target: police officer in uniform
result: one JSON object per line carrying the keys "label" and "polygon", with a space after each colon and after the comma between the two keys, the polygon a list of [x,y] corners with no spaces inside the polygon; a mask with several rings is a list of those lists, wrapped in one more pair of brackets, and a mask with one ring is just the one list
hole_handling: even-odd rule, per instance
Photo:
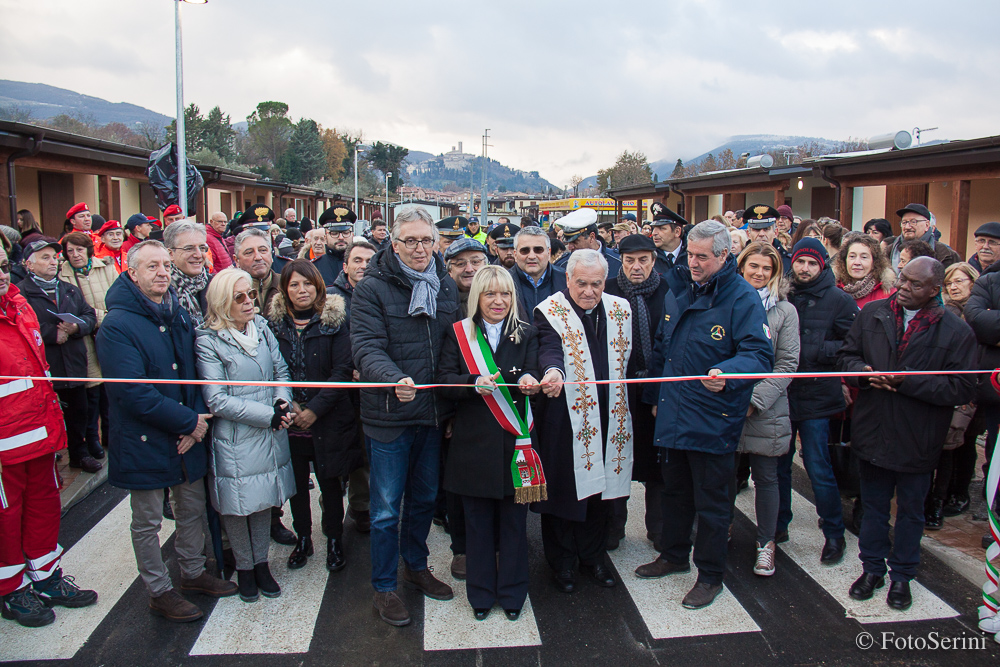
{"label": "police officer in uniform", "polygon": [[464,236],[466,228],[468,224],[468,219],[462,216],[451,216],[438,221],[434,224],[438,230],[439,234],[438,252],[443,256],[450,245]]}
{"label": "police officer in uniform", "polygon": [[655,270],[663,276],[675,266],[687,266],[687,255],[685,245],[683,241],[683,231],[688,222],[661,202],[654,202],[650,207],[652,218],[651,226],[652,230],[652,239],[656,247],[656,253]]}

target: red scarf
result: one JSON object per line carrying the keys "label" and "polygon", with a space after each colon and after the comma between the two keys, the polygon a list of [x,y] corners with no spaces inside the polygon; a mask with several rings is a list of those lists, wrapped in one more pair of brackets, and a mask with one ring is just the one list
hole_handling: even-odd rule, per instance
{"label": "red scarf", "polygon": [[933,301],[923,308],[914,316],[909,325],[904,330],[905,315],[903,307],[898,304],[897,295],[893,295],[889,300],[890,308],[894,315],[896,326],[897,360],[901,359],[906,348],[913,337],[922,332],[927,330],[934,324],[941,320],[945,309]]}

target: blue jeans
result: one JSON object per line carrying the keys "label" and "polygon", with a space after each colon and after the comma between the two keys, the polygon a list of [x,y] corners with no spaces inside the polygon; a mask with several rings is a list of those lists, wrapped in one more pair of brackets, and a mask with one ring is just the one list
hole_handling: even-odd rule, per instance
{"label": "blue jeans", "polygon": [[778,465],[779,505],[777,533],[786,532],[792,517],[791,474],[795,449],[795,431],[800,437],[802,459],[813,489],[817,513],[823,520],[822,530],[826,538],[842,539],[845,531],[841,499],[829,455],[828,443],[829,431],[829,418],[793,421],[792,442],[788,453],[780,457]]}
{"label": "blue jeans", "polygon": [[402,435],[390,442],[382,442],[366,437],[370,469],[369,485],[370,493],[372,585],[377,592],[396,591],[398,562],[401,554],[408,568],[415,571],[426,570],[429,552],[426,543],[434,512],[439,480],[439,453],[442,431],[435,427],[409,427]]}

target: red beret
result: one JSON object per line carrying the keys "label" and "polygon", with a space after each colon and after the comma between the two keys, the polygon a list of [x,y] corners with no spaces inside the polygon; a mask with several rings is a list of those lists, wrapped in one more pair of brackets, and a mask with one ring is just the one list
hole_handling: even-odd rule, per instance
{"label": "red beret", "polygon": [[174,204],[168,206],[163,212],[163,216],[169,216],[178,215],[182,213],[181,209],[178,205]]}
{"label": "red beret", "polygon": [[68,220],[72,219],[75,215],[81,212],[86,211],[90,212],[88,206],[85,202],[81,202],[76,204],[67,211],[66,218]]}
{"label": "red beret", "polygon": [[116,220],[109,220],[101,227],[97,233],[98,236],[102,236],[107,232],[115,230],[121,230],[122,226],[120,222]]}
{"label": "red beret", "polygon": [[158,227],[162,227],[162,221],[159,219],[155,217],[149,216],[147,216],[147,222]]}

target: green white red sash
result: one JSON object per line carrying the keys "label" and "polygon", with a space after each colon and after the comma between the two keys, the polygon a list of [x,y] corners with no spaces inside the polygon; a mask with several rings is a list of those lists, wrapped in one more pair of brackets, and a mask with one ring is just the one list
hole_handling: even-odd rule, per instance
{"label": "green white red sash", "polygon": [[[516,503],[526,503],[547,500],[547,488],[541,461],[531,445],[530,431],[534,428],[530,402],[525,401],[525,416],[520,415],[508,387],[499,385],[497,390],[488,395],[481,396],[503,429],[515,436],[515,454],[511,464],[512,476]],[[486,377],[494,376],[498,371],[491,348],[482,331],[469,317],[453,325],[463,359],[471,372]],[[469,334],[474,328],[476,339],[474,343],[469,340]]]}

